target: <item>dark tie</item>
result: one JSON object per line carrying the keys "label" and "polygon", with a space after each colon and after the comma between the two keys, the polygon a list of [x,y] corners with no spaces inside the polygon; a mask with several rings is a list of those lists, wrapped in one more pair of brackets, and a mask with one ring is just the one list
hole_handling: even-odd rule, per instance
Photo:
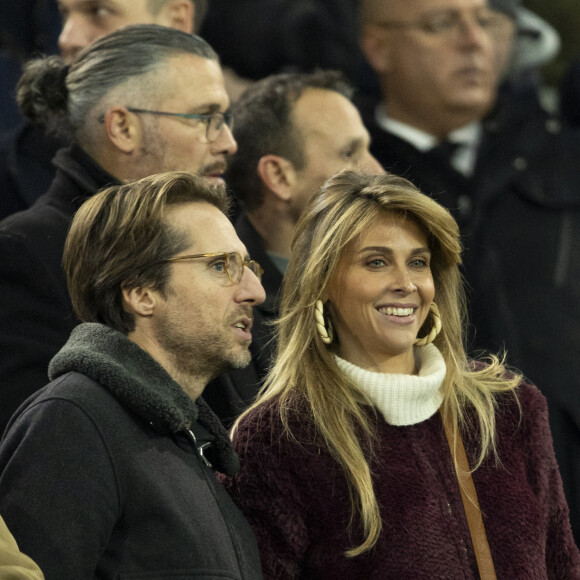
{"label": "dark tie", "polygon": [[457,150],[463,145],[457,142],[453,142],[446,139],[444,139],[427,152],[427,156],[428,155],[435,159],[449,163],[451,162],[452,157]]}

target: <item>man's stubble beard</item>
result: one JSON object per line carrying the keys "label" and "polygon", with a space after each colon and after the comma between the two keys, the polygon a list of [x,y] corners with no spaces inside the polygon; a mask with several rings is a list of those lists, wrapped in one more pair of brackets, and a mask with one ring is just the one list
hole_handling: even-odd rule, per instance
{"label": "man's stubble beard", "polygon": [[175,374],[194,380],[203,380],[207,382],[230,370],[246,368],[251,360],[251,354],[249,350],[250,343],[245,347],[233,338],[229,339],[220,331],[206,332],[202,335],[193,335],[189,332],[183,332],[171,322],[164,320],[157,323],[157,340],[171,361]]}

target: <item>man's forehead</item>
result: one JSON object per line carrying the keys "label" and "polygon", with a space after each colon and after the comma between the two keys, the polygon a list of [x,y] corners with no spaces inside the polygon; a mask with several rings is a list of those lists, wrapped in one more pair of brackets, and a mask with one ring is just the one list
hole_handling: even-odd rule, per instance
{"label": "man's forehead", "polygon": [[[326,123],[329,116],[340,115],[343,110],[348,111],[348,106],[352,104],[343,96],[335,91],[315,88],[307,88],[296,102],[294,107],[293,114],[295,123],[303,129],[316,125]],[[340,119],[335,119],[335,122],[339,123]]]}
{"label": "man's forehead", "polygon": [[58,4],[59,10],[64,11],[78,10],[84,12],[95,11],[102,8],[107,8],[121,14],[126,13],[129,6],[135,12],[142,12],[150,14],[147,0],[130,0],[130,5],[120,0],[58,0]]}
{"label": "man's forehead", "polygon": [[247,253],[243,244],[239,239],[231,222],[224,213],[211,203],[204,201],[196,201],[167,207],[166,218],[167,222],[187,233],[191,242],[190,250],[197,252],[205,252],[236,251],[245,256]]}
{"label": "man's forehead", "polygon": [[[171,86],[161,87],[166,89],[167,101],[185,99],[190,106],[200,107],[204,108],[204,112],[209,112],[223,110],[229,106],[229,98],[226,91],[221,68],[218,61],[194,54],[185,53],[169,58],[163,67],[167,74],[173,81]],[[161,83],[166,82],[158,78]]]}
{"label": "man's forehead", "polygon": [[315,89],[308,89],[296,103],[294,121],[304,136],[311,134],[322,134],[326,135],[330,133],[343,135],[346,140],[355,137],[364,137],[368,135],[355,105],[348,99],[339,93],[331,90]]}
{"label": "man's forehead", "polygon": [[365,12],[371,21],[377,21],[387,17],[395,19],[407,19],[411,20],[418,15],[436,11],[474,9],[488,6],[488,0],[379,0],[366,0],[366,7]]}

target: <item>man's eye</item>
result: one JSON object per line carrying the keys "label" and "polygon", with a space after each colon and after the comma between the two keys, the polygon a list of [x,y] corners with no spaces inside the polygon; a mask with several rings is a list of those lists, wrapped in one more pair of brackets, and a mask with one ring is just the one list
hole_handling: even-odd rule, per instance
{"label": "man's eye", "polygon": [[493,28],[499,25],[503,21],[502,15],[491,13],[486,13],[478,15],[477,20],[478,24],[483,28]]}
{"label": "man's eye", "polygon": [[107,9],[103,8],[95,8],[97,9],[93,10],[93,14],[99,17],[103,18],[109,15],[110,13],[111,12]]}
{"label": "man's eye", "polygon": [[210,268],[215,271],[221,273],[226,273],[226,264],[225,260],[219,260],[215,262],[213,262],[210,266]]}
{"label": "man's eye", "polygon": [[428,20],[424,22],[425,29],[431,32],[436,33],[445,32],[449,30],[455,26],[455,18],[445,15],[447,16],[441,16],[435,17]]}
{"label": "man's eye", "polygon": [[109,7],[98,4],[94,4],[87,8],[87,12],[92,18],[97,19],[104,19],[109,17],[114,14],[113,10]]}

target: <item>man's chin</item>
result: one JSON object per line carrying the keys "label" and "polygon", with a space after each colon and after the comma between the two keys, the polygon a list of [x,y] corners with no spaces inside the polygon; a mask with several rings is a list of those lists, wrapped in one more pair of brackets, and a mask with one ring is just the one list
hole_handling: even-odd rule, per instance
{"label": "man's chin", "polygon": [[230,370],[242,369],[248,366],[252,359],[251,354],[248,349],[244,351],[237,356],[232,358],[229,362],[230,362]]}
{"label": "man's chin", "polygon": [[212,380],[227,372],[234,370],[239,370],[247,367],[252,360],[251,353],[247,349],[236,354],[232,354],[228,359],[224,359],[219,366],[217,365],[211,377]]}

